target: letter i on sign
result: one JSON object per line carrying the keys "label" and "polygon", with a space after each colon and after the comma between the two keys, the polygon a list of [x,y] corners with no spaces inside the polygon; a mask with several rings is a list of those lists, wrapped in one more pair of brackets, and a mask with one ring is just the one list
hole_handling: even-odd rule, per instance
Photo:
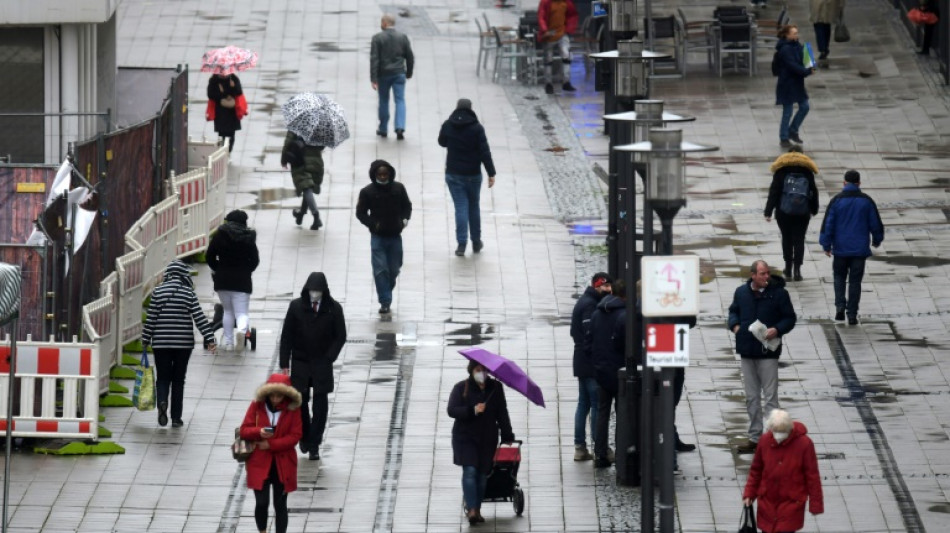
{"label": "letter i on sign", "polygon": [[647,346],[649,348],[656,348],[657,341],[656,336],[656,328],[651,326],[652,327],[648,327]]}

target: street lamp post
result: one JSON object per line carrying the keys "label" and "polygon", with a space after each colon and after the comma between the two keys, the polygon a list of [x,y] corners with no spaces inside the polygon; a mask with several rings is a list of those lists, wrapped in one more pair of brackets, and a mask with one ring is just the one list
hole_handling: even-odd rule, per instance
{"label": "street lamp post", "polygon": [[[617,151],[629,151],[646,156],[646,210],[653,209],[661,219],[662,231],[660,255],[672,255],[672,219],[686,203],[686,192],[683,160],[685,153],[718,150],[715,146],[703,145],[682,141],[682,130],[650,129],[648,141],[616,147]],[[661,372],[661,411],[660,418],[662,432],[658,440],[661,447],[660,500],[660,520],[661,532],[673,532],[674,490],[673,480],[674,448],[674,432],[673,369],[665,366]],[[653,458],[653,449],[657,441],[657,436],[650,424],[652,418],[653,382],[652,370],[644,363],[641,440],[642,445],[641,462],[641,474],[644,479],[642,493],[641,532],[654,531],[654,512],[652,484]]]}

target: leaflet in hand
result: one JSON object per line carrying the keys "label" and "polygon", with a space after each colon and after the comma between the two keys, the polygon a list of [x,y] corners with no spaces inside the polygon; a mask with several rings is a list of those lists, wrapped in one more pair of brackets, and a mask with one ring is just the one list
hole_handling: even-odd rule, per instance
{"label": "leaflet in hand", "polygon": [[751,324],[748,329],[751,334],[758,340],[770,351],[776,351],[781,345],[781,340],[778,336],[772,339],[766,341],[766,336],[768,327],[758,320],[757,320]]}
{"label": "leaflet in hand", "polygon": [[804,67],[809,69],[816,68],[815,58],[811,44],[806,42],[804,45],[803,58],[803,63]]}

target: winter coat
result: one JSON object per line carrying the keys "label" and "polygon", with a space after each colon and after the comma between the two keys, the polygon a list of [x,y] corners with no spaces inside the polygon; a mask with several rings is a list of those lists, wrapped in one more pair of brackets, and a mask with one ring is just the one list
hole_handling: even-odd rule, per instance
{"label": "winter coat", "polygon": [[788,438],[778,444],[771,431],[763,434],[757,446],[742,498],[758,500],[757,527],[766,533],[797,531],[803,529],[806,499],[811,513],[815,515],[823,513],[823,495],[814,444],[808,436],[806,427],[799,422],[794,422]]}
{"label": "winter coat", "polygon": [[[356,208],[356,218],[374,234],[385,237],[394,237],[400,235],[403,229],[403,220],[408,221],[411,217],[412,205],[405,188],[401,183],[395,181],[396,177],[396,171],[389,163],[383,160],[377,160],[372,163],[369,172],[371,183],[361,190]],[[387,166],[390,171],[390,181],[385,184],[379,184],[376,180],[377,169],[382,166]]]}
{"label": "winter coat", "polygon": [[447,148],[446,165],[446,173],[467,176],[481,175],[481,165],[484,164],[486,171],[490,177],[494,177],[496,173],[484,128],[478,121],[476,114],[470,109],[455,109],[449,119],[442,124],[438,139],[439,145]]}
{"label": "winter coat", "polygon": [[774,351],[768,351],[761,342],[748,331],[748,327],[758,319],[768,328],[776,327],[779,338],[790,332],[794,328],[797,318],[788,293],[785,288],[785,279],[779,276],[771,275],[768,285],[761,294],[753,289],[751,279],[736,289],[733,301],[729,308],[728,327],[730,331],[738,324],[740,328],[736,334],[736,351],[742,358],[763,359],[778,359],[783,349],[781,345]]}
{"label": "winter coat", "polygon": [[217,230],[211,240],[206,254],[208,266],[213,270],[214,291],[235,291],[249,294],[253,292],[252,279],[252,274],[259,265],[259,253],[256,244],[256,232],[245,225],[237,222],[226,221]]}
{"label": "winter coat", "polygon": [[214,122],[214,131],[224,136],[232,136],[236,130],[241,130],[241,115],[237,106],[233,108],[226,108],[220,105],[221,100],[227,96],[237,97],[243,94],[239,78],[233,73],[222,79],[217,76],[211,76],[207,89],[207,98],[215,104],[213,113],[209,113]]}
{"label": "winter coat", "polygon": [[606,295],[597,305],[595,310],[591,315],[589,331],[587,335],[587,349],[594,367],[598,385],[606,390],[616,394],[618,389],[617,371],[626,366],[625,349],[626,314],[626,301],[614,295]]}
{"label": "winter coat", "polygon": [[[334,391],[333,364],[337,359],[347,339],[345,319],[341,305],[332,298],[325,276],[322,272],[315,272],[310,274],[301,292],[301,296],[291,302],[284,320],[280,343],[279,366],[283,369],[290,368],[293,385],[299,390],[305,390],[311,381],[315,393],[328,393]],[[323,292],[318,311],[314,312],[309,293],[310,289]]]}
{"label": "winter coat", "polygon": [[205,348],[214,342],[213,331],[210,324],[201,308],[194,290],[189,268],[185,263],[175,259],[166,267],[162,283],[155,288],[152,293],[142,334],[142,344],[159,349],[194,349],[194,326],[196,324],[203,337]]}
{"label": "winter coat", "polygon": [[585,378],[596,376],[590,354],[585,348],[591,324],[591,317],[597,305],[603,298],[606,293],[602,294],[592,287],[588,286],[576,303],[573,309],[571,321],[570,334],[574,342],[573,365],[573,376]]}
{"label": "winter coat", "polygon": [[314,194],[319,194],[324,175],[324,162],[322,158],[323,146],[312,146],[304,144],[303,149],[303,164],[293,164],[292,145],[299,137],[288,130],[281,154],[281,166],[290,166],[293,183],[298,197],[308,188],[313,189]]}
{"label": "winter coat", "polygon": [[[276,460],[278,476],[286,492],[293,492],[297,487],[298,458],[295,447],[302,437],[301,394],[290,385],[289,378],[280,374],[275,374],[262,386],[256,391],[255,398],[248,408],[240,429],[240,438],[253,442],[262,441],[261,428],[274,426],[274,436],[268,439],[269,449],[255,448],[245,464],[248,489],[262,490],[264,483],[269,476],[272,465]],[[268,410],[268,395],[273,392],[279,392],[285,396],[284,401]],[[275,426],[271,423],[275,412],[280,413]]]}
{"label": "winter coat", "polygon": [[863,193],[857,184],[845,184],[842,192],[834,196],[828,205],[821,228],[819,240],[823,250],[832,252],[835,256],[850,257],[867,257],[872,255],[870,246],[879,246],[884,238],[884,226],[875,203],[869,196]]}
{"label": "winter coat", "polygon": [[[473,378],[469,377],[454,386],[449,398],[447,409],[448,415],[455,420],[452,430],[453,463],[457,466],[476,466],[481,474],[488,474],[491,470],[500,432],[501,442],[512,442],[515,438],[511,426],[503,384],[487,377],[484,391],[479,387]],[[486,403],[485,411],[477,416],[474,411],[475,404]]]}
{"label": "winter coat", "polygon": [[[801,218],[806,225],[810,217],[818,214],[818,193],[816,185],[815,176],[819,171],[817,166],[813,160],[804,154],[796,152],[789,152],[779,156],[771,166],[773,177],[764,212],[764,217],[771,217],[774,210],[777,217],[790,218]],[[802,173],[806,178],[809,186],[808,199],[809,211],[812,215],[798,216],[785,214],[780,209],[785,177],[790,173]]]}
{"label": "winter coat", "polygon": [[845,7],[845,0],[810,0],[810,23],[831,24],[837,23]]}
{"label": "winter coat", "polygon": [[792,41],[784,39],[780,39],[776,46],[780,64],[779,73],[776,84],[776,105],[787,105],[799,103],[809,99],[805,87],[804,79],[812,74],[812,70],[804,67],[803,63],[804,51],[803,45],[798,41]]}
{"label": "winter coat", "polygon": [[[538,37],[538,41],[544,41],[549,39],[545,35],[549,29],[549,14],[553,0],[541,0],[538,9],[538,22],[539,26]],[[579,16],[575,6],[572,0],[565,0],[566,4],[565,27],[565,34],[569,36],[574,34],[578,28]]]}
{"label": "winter coat", "polygon": [[371,83],[377,83],[381,77],[397,74],[405,73],[407,78],[412,78],[414,66],[414,57],[410,42],[407,36],[390,27],[374,35],[371,41],[370,68]]}

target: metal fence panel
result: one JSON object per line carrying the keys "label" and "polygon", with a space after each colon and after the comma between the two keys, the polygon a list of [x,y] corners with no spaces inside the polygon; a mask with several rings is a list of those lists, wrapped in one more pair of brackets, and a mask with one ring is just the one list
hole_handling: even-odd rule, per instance
{"label": "metal fence panel", "polygon": [[206,167],[201,167],[172,178],[172,189],[177,192],[179,199],[179,228],[177,246],[177,254],[179,258],[203,251],[208,247],[207,214],[207,188],[208,180]]}
{"label": "metal fence panel", "polygon": [[207,211],[208,221],[207,229],[208,233],[214,230],[223,223],[226,204],[226,191],[229,156],[227,146],[220,146],[209,158],[207,163],[208,173]]}

